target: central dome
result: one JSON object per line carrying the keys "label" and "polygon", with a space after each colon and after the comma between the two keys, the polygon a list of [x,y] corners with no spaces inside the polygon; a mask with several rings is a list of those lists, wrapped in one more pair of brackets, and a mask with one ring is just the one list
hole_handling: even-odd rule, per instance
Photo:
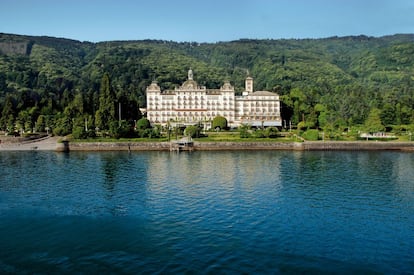
{"label": "central dome", "polygon": [[194,80],[193,79],[193,72],[191,68],[190,68],[188,72],[188,79],[181,85],[181,89],[191,90],[192,89],[197,89],[198,87],[198,83]]}

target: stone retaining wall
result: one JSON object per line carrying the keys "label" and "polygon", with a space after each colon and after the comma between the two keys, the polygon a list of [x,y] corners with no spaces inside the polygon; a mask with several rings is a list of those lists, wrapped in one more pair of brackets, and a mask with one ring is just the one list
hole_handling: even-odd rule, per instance
{"label": "stone retaining wall", "polygon": [[168,151],[170,148],[170,144],[167,142],[69,142],[69,151]]}
{"label": "stone retaining wall", "polygon": [[194,150],[202,150],[206,151],[211,150],[302,150],[302,143],[292,142],[194,142]]}
{"label": "stone retaining wall", "polygon": [[332,141],[326,142],[307,142],[302,143],[303,150],[328,150],[326,151],[339,150],[357,151],[366,150],[391,150],[410,151],[414,151],[414,142],[382,142],[378,141],[374,142],[375,141],[366,142],[368,141],[362,142],[357,141],[355,142],[330,142]]}
{"label": "stone retaining wall", "polygon": [[[84,142],[69,142],[69,151],[170,151],[170,142]],[[302,150],[301,143],[263,142],[194,142],[194,150],[206,151],[221,150]]]}
{"label": "stone retaining wall", "polygon": [[[329,151],[336,150],[354,151],[369,150],[389,150],[414,151],[414,142],[410,143],[411,142],[322,142],[317,142],[234,142],[194,142],[194,150],[203,151],[236,150],[300,150],[298,151],[325,150]],[[84,142],[69,142],[69,151],[170,151],[170,143],[166,142]]]}

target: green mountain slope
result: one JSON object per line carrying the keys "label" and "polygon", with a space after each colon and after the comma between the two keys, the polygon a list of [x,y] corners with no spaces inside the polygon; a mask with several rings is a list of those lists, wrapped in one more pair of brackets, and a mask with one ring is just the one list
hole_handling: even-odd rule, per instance
{"label": "green mountain slope", "polygon": [[87,117],[92,125],[99,106],[100,86],[104,73],[108,73],[116,100],[126,106],[122,117],[131,120],[138,119],[137,107],[145,105],[145,87],[155,78],[163,88],[172,88],[185,80],[187,70],[191,67],[199,84],[212,88],[219,87],[225,79],[230,80],[239,92],[243,91],[244,79],[248,73],[255,78],[255,90],[270,90],[282,95],[284,105],[282,117],[296,124],[302,121],[309,127],[335,128],[363,124],[371,110],[379,108],[383,125],[414,123],[414,34],[388,36],[377,38],[363,36],[335,37],[321,39],[283,40],[243,40],[214,43],[179,43],[168,41],[117,41],[97,43],[82,42],[60,38],[23,36],[8,34],[0,34],[0,129],[11,128],[13,124],[23,128],[32,128],[41,116],[52,127],[57,127],[59,119],[66,120],[64,127],[70,132],[78,120],[82,121]]}

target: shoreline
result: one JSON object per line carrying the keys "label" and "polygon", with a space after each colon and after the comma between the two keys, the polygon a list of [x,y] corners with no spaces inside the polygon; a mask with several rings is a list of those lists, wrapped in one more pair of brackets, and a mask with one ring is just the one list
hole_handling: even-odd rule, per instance
{"label": "shoreline", "polygon": [[[384,151],[388,150],[399,151],[414,152],[414,142],[376,141],[315,141],[293,142],[262,141],[256,142],[229,142],[225,141],[211,142],[203,142],[195,141],[189,151],[211,151],[264,150],[308,151],[369,151],[380,150]],[[49,138],[37,140],[29,142],[15,143],[0,143],[0,151],[55,151],[59,152],[78,151],[171,151],[171,143],[166,141],[162,142],[81,142],[59,141],[57,137],[49,137]]]}
{"label": "shoreline", "polygon": [[[379,150],[385,151],[389,150],[396,151],[403,151],[414,152],[414,142],[394,142],[366,141],[306,141],[304,142],[195,142],[191,151],[218,151],[259,150],[276,150],[299,151],[370,151]],[[68,151],[170,151],[170,142],[77,142],[68,144]]]}

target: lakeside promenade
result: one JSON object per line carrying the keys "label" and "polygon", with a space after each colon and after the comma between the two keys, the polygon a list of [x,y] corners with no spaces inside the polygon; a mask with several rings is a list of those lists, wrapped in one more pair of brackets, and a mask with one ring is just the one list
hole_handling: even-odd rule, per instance
{"label": "lakeside promenade", "polygon": [[[220,151],[243,150],[280,150],[303,151],[310,151],[314,150],[323,151],[342,151],[385,150],[403,151],[414,152],[414,142],[393,142],[389,141],[385,142],[377,141],[318,141],[292,142],[269,142],[265,141],[253,142],[199,142],[195,141],[193,147],[194,151]],[[68,142],[64,144],[59,141],[60,137],[49,137],[51,136],[37,140],[19,142],[4,142],[0,143],[0,151],[95,151],[170,151],[171,146],[170,142]]]}

